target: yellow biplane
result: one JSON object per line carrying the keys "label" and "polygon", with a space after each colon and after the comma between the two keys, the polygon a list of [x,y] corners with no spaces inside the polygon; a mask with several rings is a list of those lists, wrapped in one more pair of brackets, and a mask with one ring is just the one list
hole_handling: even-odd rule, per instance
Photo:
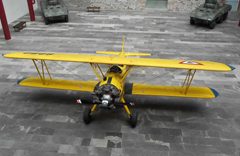
{"label": "yellow biplane", "polygon": [[[130,110],[129,107],[131,103],[126,102],[124,98],[125,94],[139,95],[162,96],[182,97],[193,98],[214,98],[218,96],[218,93],[213,89],[207,87],[191,86],[195,74],[197,70],[213,71],[220,72],[225,72],[233,70],[234,68],[228,65],[216,62],[189,60],[177,60],[163,59],[145,58],[133,57],[136,56],[149,56],[149,53],[131,52],[125,52],[124,49],[124,37],[121,52],[107,51],[97,51],[96,54],[106,54],[104,55],[96,55],[73,53],[31,52],[14,52],[3,55],[4,57],[14,59],[27,59],[31,60],[36,68],[39,77],[28,77],[19,81],[20,86],[44,88],[68,90],[91,92],[93,95],[92,106],[85,109],[83,113],[83,120],[87,125],[92,119],[92,113],[98,108],[116,109],[116,105],[121,105],[127,113],[130,125],[136,127],[138,115],[134,110]],[[158,86],[145,84],[131,83],[125,83],[126,78],[130,72],[134,67],[154,67],[165,68],[186,69],[187,74],[182,86]],[[46,61],[55,61],[76,62],[89,63],[97,77],[100,81],[90,81],[72,80],[54,79],[51,75],[47,65]],[[104,73],[100,65],[104,64],[109,66],[108,70]],[[81,104],[81,99],[77,101]]]}

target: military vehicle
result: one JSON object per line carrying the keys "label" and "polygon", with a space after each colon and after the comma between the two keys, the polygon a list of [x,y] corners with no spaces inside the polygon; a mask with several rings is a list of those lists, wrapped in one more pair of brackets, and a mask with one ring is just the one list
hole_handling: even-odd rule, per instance
{"label": "military vehicle", "polygon": [[190,24],[193,25],[199,23],[207,24],[209,28],[213,29],[216,25],[217,23],[221,23],[227,18],[229,10],[230,11],[232,7],[233,6],[219,2],[216,0],[205,0],[205,3],[201,5],[193,11],[191,12],[190,19]]}
{"label": "military vehicle", "polygon": [[56,21],[60,21],[68,22],[68,10],[66,6],[62,0],[41,0],[40,3],[41,8],[43,16],[45,23],[45,24],[49,24],[51,22]]}

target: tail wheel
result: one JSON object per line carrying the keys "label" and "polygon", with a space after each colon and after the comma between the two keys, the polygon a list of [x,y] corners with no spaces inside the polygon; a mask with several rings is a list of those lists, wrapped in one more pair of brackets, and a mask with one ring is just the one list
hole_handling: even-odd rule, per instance
{"label": "tail wheel", "polygon": [[91,109],[88,107],[87,109],[86,107],[83,113],[83,120],[85,124],[89,124],[91,122],[92,118],[91,113]]}
{"label": "tail wheel", "polygon": [[136,111],[132,111],[132,112],[129,119],[130,126],[133,128],[135,128],[137,124],[138,117],[138,113]]}

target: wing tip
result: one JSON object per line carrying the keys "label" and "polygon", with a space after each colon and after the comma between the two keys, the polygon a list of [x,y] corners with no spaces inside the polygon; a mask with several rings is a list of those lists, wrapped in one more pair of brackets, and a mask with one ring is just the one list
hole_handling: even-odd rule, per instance
{"label": "wing tip", "polygon": [[236,70],[236,68],[230,65],[228,65],[228,66],[231,70],[232,72],[235,68]]}
{"label": "wing tip", "polygon": [[26,77],[24,77],[20,79],[17,81],[18,86],[19,84],[20,86],[20,83],[24,80],[28,78]]}
{"label": "wing tip", "polygon": [[6,54],[2,54],[3,57],[7,57],[4,55],[8,55]]}
{"label": "wing tip", "polygon": [[219,94],[215,89],[211,88],[210,89],[214,95],[215,98],[219,96]]}

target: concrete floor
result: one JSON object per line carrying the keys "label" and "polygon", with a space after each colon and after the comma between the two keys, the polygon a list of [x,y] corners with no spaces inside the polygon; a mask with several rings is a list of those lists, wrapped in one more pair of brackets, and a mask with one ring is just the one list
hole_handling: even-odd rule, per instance
{"label": "concrete floor", "polygon": [[[74,103],[79,96],[86,102],[90,99],[90,94],[67,91],[61,91],[29,88],[19,87],[16,82],[24,76],[37,75],[31,61],[21,60],[11,60],[0,57],[0,156],[42,156],[67,155],[72,156],[76,155],[125,156],[144,155],[170,156],[239,156],[240,146],[240,73],[240,54],[240,29],[237,25],[237,21],[230,18],[213,30],[203,27],[189,25],[189,15],[185,14],[154,11],[143,11],[117,12],[105,11],[98,13],[90,13],[74,9],[70,10],[70,22],[53,24],[46,26],[43,22],[41,16],[37,16],[36,22],[27,22],[27,28],[18,33],[12,32],[12,40],[6,42],[1,35],[0,44],[1,54],[11,50],[24,51],[82,52],[93,53],[97,50],[121,50],[121,36],[126,35],[126,51],[133,51],[150,52],[154,58],[189,59],[218,61],[232,65],[237,68],[232,72],[226,73],[207,72],[199,71],[196,76],[193,84],[207,86],[214,88],[221,93],[219,97],[212,100],[186,99],[162,97],[126,97],[128,101],[132,101],[136,103],[135,109],[139,112],[139,121],[135,130],[129,127],[126,116],[121,109],[114,111],[96,113],[95,120],[89,125],[85,125],[82,121],[83,106]],[[168,85],[181,84],[187,71],[168,69],[136,68],[129,77],[127,81]],[[88,64],[72,63],[49,62],[50,69],[55,77],[74,79],[96,79]],[[18,20],[28,20],[27,16]]]}

